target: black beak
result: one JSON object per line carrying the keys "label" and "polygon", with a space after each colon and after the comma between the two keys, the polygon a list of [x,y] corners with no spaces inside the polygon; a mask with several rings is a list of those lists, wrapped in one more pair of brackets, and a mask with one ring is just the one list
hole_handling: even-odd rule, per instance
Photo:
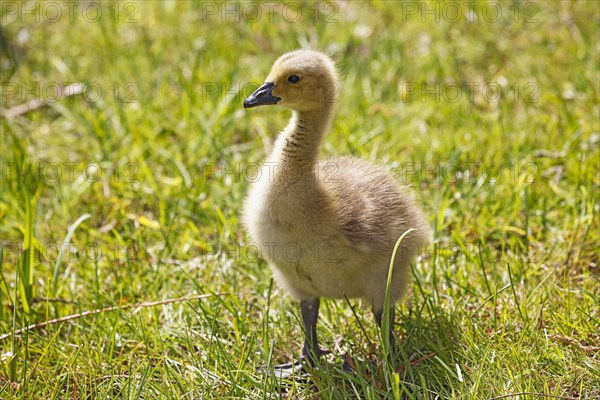
{"label": "black beak", "polygon": [[281,99],[272,95],[272,92],[275,86],[274,82],[266,82],[253,92],[249,97],[245,99],[244,104],[244,108],[250,108],[262,105],[276,104]]}

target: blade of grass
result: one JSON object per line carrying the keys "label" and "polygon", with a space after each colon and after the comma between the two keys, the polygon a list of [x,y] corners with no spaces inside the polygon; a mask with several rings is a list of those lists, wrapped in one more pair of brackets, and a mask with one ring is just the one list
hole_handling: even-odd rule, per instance
{"label": "blade of grass", "polygon": [[393,340],[390,336],[390,328],[393,321],[390,321],[391,311],[391,289],[395,259],[399,248],[402,242],[407,235],[414,230],[414,228],[410,228],[402,234],[396,242],[392,254],[388,271],[385,297],[381,331],[383,342],[385,368],[388,373],[385,374],[388,387],[391,387],[394,380],[390,379],[395,372],[393,366],[388,362],[392,357],[390,340]]}
{"label": "blade of grass", "polygon": [[67,233],[60,248],[59,252],[54,268],[53,276],[52,287],[51,293],[53,298],[57,297],[58,286],[58,276],[63,257],[65,250],[70,242],[72,236],[75,231],[80,224],[91,217],[91,215],[86,213],[78,218],[68,229]]}

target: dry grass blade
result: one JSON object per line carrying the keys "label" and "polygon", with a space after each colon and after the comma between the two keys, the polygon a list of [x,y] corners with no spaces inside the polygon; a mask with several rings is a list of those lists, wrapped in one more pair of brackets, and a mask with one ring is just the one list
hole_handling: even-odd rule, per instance
{"label": "dry grass blade", "polygon": [[222,295],[220,294],[204,294],[200,295],[157,301],[125,305],[121,306],[112,306],[83,312],[34,324],[28,326],[2,335],[0,335],[0,341],[9,338],[14,335],[19,335],[25,332],[42,328],[59,323],[102,313],[118,310],[123,310],[135,308],[145,308],[168,304],[195,300]]}
{"label": "dry grass blade", "polygon": [[[5,118],[10,119],[36,110],[50,103],[40,99],[33,99],[24,103],[11,107],[2,113]],[[74,83],[64,87],[58,87],[56,97],[53,98],[54,100],[77,95],[83,93],[85,89],[85,85],[81,83]]]}

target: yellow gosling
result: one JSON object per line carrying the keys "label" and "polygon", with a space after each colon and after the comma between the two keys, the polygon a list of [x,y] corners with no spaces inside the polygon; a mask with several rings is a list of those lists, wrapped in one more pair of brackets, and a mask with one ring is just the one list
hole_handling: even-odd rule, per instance
{"label": "yellow gosling", "polygon": [[361,298],[371,306],[377,322],[381,328],[387,280],[392,251],[398,238],[408,230],[413,229],[405,238],[395,260],[391,290],[391,314],[393,322],[393,305],[404,294],[411,262],[417,253],[428,241],[429,229],[421,211],[407,193],[406,189],[398,185],[386,169],[352,157],[344,157],[319,161],[320,146],[330,127],[337,97],[338,77],[334,63],[326,54],[312,50],[296,50],[283,55],[274,64],[263,85],[244,101],[244,108],[266,105],[279,105],[293,110],[291,120],[278,136],[272,153],[268,156],[259,179],[251,187],[244,208],[244,223],[251,237],[261,248],[270,265],[277,283],[300,302],[306,336],[303,349],[303,359],[315,365],[323,351],[319,349],[316,328],[320,298]]}

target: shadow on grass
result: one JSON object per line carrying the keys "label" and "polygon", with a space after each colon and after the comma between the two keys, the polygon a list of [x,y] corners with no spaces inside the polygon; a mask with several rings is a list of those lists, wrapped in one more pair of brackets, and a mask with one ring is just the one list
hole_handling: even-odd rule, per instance
{"label": "shadow on grass", "polygon": [[[333,354],[323,360],[320,368],[295,376],[293,380],[288,379],[282,380],[266,371],[265,380],[270,382],[271,396],[276,394],[281,398],[339,399],[344,398],[379,399],[426,399],[443,398],[451,394],[462,378],[462,371],[458,368],[459,328],[452,322],[450,317],[439,310],[434,317],[424,316],[423,307],[419,310],[404,307],[396,319],[396,349],[390,363],[384,362],[381,340],[366,345],[358,343],[351,344],[352,350],[346,354]],[[355,341],[350,337],[349,342]]]}
{"label": "shadow on grass", "polygon": [[453,389],[463,377],[459,366],[460,328],[457,323],[453,323],[452,318],[443,311],[432,306],[428,316],[424,316],[423,308],[427,308],[427,301],[425,301],[419,310],[415,312],[415,308],[410,309],[397,320],[401,323],[396,326],[397,338],[396,342],[397,350],[395,357],[396,372],[400,379],[399,385],[404,398],[416,398],[423,399],[441,397],[452,394]]}

